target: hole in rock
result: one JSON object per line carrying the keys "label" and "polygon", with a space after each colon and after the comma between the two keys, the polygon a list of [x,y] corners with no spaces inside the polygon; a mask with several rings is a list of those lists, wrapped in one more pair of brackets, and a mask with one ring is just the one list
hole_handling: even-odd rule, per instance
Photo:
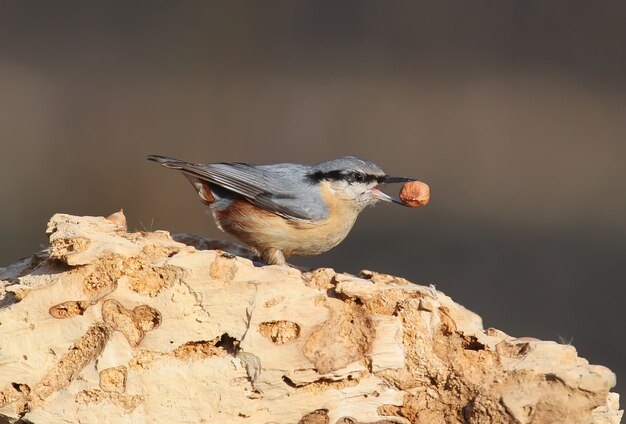
{"label": "hole in rock", "polygon": [[228,335],[228,333],[223,333],[220,338],[220,339],[215,345],[216,347],[220,347],[224,349],[227,353],[231,355],[235,355],[239,351],[239,347],[240,341]]}

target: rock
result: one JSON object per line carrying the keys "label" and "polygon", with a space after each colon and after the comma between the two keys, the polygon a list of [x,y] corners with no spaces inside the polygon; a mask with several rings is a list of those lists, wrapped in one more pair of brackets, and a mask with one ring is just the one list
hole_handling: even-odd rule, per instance
{"label": "rock", "polygon": [[123,209],[121,209],[117,212],[113,213],[110,215],[106,217],[106,219],[117,224],[123,228],[123,229],[127,229],[127,222]]}
{"label": "rock", "polygon": [[[616,376],[605,367],[588,364],[573,347],[527,337],[515,338],[495,329],[484,329],[480,317],[431,287],[423,287],[399,278],[364,270],[359,278],[325,268],[304,273],[291,267],[263,266],[226,252],[240,251],[220,243],[220,250],[201,250],[172,239],[167,231],[127,233],[125,226],[104,218],[56,214],[48,225],[51,248],[0,270],[0,421],[21,418],[36,423],[204,422],[209,423],[578,423],[615,424],[621,420],[617,394],[611,392]],[[206,248],[216,245],[188,235],[178,238]]]}

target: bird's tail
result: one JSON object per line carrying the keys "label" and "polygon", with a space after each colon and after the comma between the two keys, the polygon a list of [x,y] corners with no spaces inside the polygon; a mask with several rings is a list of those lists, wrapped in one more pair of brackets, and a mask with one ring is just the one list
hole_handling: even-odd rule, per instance
{"label": "bird's tail", "polygon": [[186,166],[191,165],[190,163],[173,158],[165,156],[157,155],[148,155],[147,158],[148,160],[158,162],[163,166],[168,168],[177,169],[184,169]]}
{"label": "bird's tail", "polygon": [[157,155],[148,155],[147,160],[158,162],[163,166],[171,169],[180,170],[188,180],[195,188],[203,203],[210,205],[216,200],[210,186],[206,180],[199,172],[198,165],[165,156]]}

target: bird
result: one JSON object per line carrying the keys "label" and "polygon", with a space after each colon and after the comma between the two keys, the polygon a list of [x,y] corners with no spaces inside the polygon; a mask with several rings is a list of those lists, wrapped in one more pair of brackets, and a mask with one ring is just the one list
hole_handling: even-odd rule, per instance
{"label": "bird", "polygon": [[292,256],[311,256],[324,253],[341,243],[351,230],[359,214],[367,207],[382,201],[406,206],[402,201],[379,191],[378,185],[416,181],[412,178],[389,176],[374,162],[351,156],[340,157],[311,165],[288,163],[260,165],[238,162],[226,162],[205,164],[188,162],[161,155],[148,155],[147,159],[158,163],[167,168],[180,171],[191,183],[203,203],[208,206],[219,229],[232,235],[255,250],[261,260],[269,265],[287,265],[287,259]]}

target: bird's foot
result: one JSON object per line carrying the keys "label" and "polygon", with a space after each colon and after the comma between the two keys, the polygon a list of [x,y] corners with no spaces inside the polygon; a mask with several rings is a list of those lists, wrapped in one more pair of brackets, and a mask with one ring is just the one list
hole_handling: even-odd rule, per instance
{"label": "bird's foot", "polygon": [[269,265],[277,265],[284,266],[288,265],[286,261],[285,257],[281,250],[273,248],[269,248],[262,251],[261,255],[262,261]]}

